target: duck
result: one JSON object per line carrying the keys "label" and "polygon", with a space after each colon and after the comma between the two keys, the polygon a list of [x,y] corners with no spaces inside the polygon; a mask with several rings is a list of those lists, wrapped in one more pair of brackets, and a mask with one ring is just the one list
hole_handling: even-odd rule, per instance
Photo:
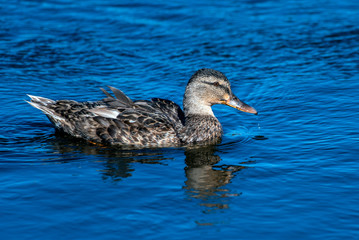
{"label": "duck", "polygon": [[100,88],[106,96],[103,100],[79,102],[72,100],[53,100],[38,96],[28,95],[31,100],[26,102],[44,113],[56,129],[77,138],[81,138],[95,144],[112,146],[141,148],[158,147],[176,147],[180,146],[216,144],[221,142],[223,132],[222,127],[212,110],[212,106],[216,104],[223,104],[241,111],[253,114],[258,114],[255,109],[242,101],[232,93],[229,80],[222,72],[208,68],[204,68],[195,72],[189,80],[183,98],[183,109],[173,101],[154,97],[150,100],[141,100],[133,101],[119,89],[108,86],[113,95],[104,89]]}

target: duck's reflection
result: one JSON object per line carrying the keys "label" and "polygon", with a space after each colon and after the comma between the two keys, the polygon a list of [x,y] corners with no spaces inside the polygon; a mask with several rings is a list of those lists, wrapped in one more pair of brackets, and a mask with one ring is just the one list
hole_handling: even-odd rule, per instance
{"label": "duck's reflection", "polygon": [[[241,192],[235,192],[226,186],[235,175],[235,173],[246,167],[239,165],[220,165],[221,160],[217,146],[197,146],[195,147],[188,147],[184,149],[186,167],[184,168],[186,177],[183,188],[190,197],[200,200],[200,204],[209,207],[210,209],[217,208],[228,208],[228,197],[238,196]],[[98,159],[99,155],[104,167],[100,170],[104,179],[110,179],[114,181],[118,181],[131,176],[135,170],[133,162],[139,162],[149,164],[166,164],[164,160],[173,158],[164,156],[183,155],[183,148],[171,149],[143,149],[125,150],[95,146],[83,141],[76,141],[72,138],[67,136],[58,135],[53,139],[52,146],[59,154],[63,154],[65,159],[71,159],[71,156],[81,153],[81,154],[94,155]]]}
{"label": "duck's reflection", "polygon": [[186,164],[185,171],[187,179],[185,182],[185,188],[190,196],[194,198],[198,198],[202,200],[201,206],[202,205],[213,208],[228,208],[228,204],[224,202],[227,197],[241,195],[238,193],[231,193],[230,189],[225,187],[231,180],[234,176],[234,173],[244,168],[243,166],[238,166],[218,165],[221,159],[216,153],[216,146],[203,146],[201,147],[197,147],[187,148],[185,151],[186,158],[185,160]]}
{"label": "duck's reflection", "polygon": [[58,153],[61,157],[50,159],[46,159],[47,161],[66,162],[76,160],[78,155],[86,154],[87,155],[95,156],[97,162],[101,162],[104,164],[104,168],[100,170],[104,179],[110,179],[114,181],[118,181],[131,176],[134,171],[133,164],[135,162],[150,164],[163,164],[163,160],[170,159],[165,157],[163,153],[157,149],[119,149],[108,147],[104,147],[90,144],[82,139],[75,139],[69,135],[63,134],[60,132],[55,132],[56,137],[51,140],[51,145],[53,149],[52,153]]}

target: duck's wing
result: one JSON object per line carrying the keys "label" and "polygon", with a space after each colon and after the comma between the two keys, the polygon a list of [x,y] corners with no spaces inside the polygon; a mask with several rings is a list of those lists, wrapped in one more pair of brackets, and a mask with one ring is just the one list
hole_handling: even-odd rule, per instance
{"label": "duck's wing", "polygon": [[[179,105],[169,100],[164,99],[156,98],[151,99],[151,101],[145,100],[140,100],[134,102],[120,90],[109,86],[109,87],[116,97],[114,97],[104,89],[100,88],[108,98],[102,99],[106,106],[102,107],[98,107],[91,110],[92,112],[105,117],[106,115],[114,117],[117,114],[116,118],[131,118],[130,114],[139,115],[143,115],[149,118],[153,118],[159,121],[165,120],[172,125],[176,129],[183,127],[185,118],[182,110]],[[139,120],[144,119],[139,117]]]}
{"label": "duck's wing", "polygon": [[[98,134],[104,142],[108,142],[112,144],[127,145],[152,146],[167,146],[180,144],[179,133],[184,125],[184,114],[180,107],[175,103],[171,101],[163,99],[155,98],[150,101],[146,100],[132,101],[123,100],[123,97],[116,96],[116,98],[111,97],[103,99],[104,106],[100,106],[88,110],[96,115],[95,120],[105,128],[99,127]],[[109,127],[106,126],[108,122],[116,124]]]}
{"label": "duck's wing", "polygon": [[150,101],[142,100],[133,102],[116,96],[116,98],[107,98],[103,99],[103,105],[98,106],[87,110],[97,116],[88,120],[97,122],[92,124],[96,126],[96,135],[101,142],[109,143],[115,145],[128,145],[144,147],[155,146],[171,146],[180,144],[179,133],[184,124],[184,116],[183,112],[179,106],[173,102],[168,100],[155,98]]}
{"label": "duck's wing", "polygon": [[107,97],[101,101],[105,104],[102,106],[98,106],[89,110],[97,115],[105,117],[125,119],[132,119],[136,114],[140,125],[141,123],[146,124],[142,121],[145,119],[149,119],[153,118],[156,122],[164,122],[169,123],[176,129],[183,127],[185,118],[182,110],[179,105],[169,100],[164,99],[156,98],[151,99],[151,101],[145,100],[140,100],[134,102],[120,90],[109,86],[115,97],[108,93],[105,89],[101,89]]}
{"label": "duck's wing", "polygon": [[[158,111],[162,112],[163,116],[165,116],[168,122],[170,122],[176,130],[179,130],[184,126],[185,122],[185,116],[182,110],[179,105],[172,101],[164,99],[157,98],[153,98],[150,104],[150,105]],[[136,102],[137,105],[140,102]]]}

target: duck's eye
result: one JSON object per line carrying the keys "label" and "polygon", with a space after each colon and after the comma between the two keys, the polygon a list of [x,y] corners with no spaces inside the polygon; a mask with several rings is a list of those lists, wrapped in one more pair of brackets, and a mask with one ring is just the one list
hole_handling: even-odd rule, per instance
{"label": "duck's eye", "polygon": [[215,86],[219,86],[219,82],[214,82],[213,85]]}

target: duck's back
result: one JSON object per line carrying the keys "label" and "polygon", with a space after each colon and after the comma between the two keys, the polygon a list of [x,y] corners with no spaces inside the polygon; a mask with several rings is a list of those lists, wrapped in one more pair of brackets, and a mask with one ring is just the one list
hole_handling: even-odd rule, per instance
{"label": "duck's back", "polygon": [[157,146],[169,146],[180,145],[179,132],[183,126],[184,120],[184,115],[180,107],[175,103],[171,101],[157,98],[147,101],[142,100],[133,102],[119,90],[112,88],[110,89],[114,91],[116,98],[104,91],[108,97],[100,101],[94,102],[79,102],[67,100],[54,101],[49,99],[31,96],[31,100],[30,104],[44,112],[56,128],[73,136],[85,139],[97,143],[101,143],[122,146],[146,147]]}

